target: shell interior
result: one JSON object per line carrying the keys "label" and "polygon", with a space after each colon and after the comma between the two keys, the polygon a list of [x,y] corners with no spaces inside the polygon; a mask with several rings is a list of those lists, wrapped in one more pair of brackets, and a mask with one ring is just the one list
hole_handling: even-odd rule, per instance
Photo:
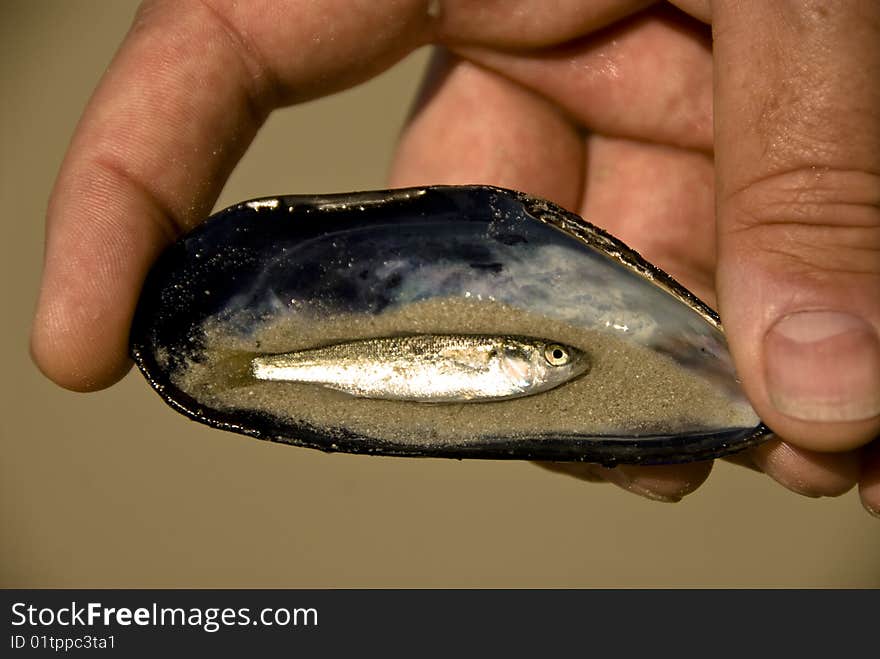
{"label": "shell interior", "polygon": [[[148,276],[132,327],[132,354],[146,377],[172,407],[205,424],[258,437],[331,451],[395,455],[596,461],[606,464],[678,462],[718,457],[758,442],[768,434],[741,391],[716,314],[684,288],[611,236],[549,202],[487,186],[440,187],[315,197],[290,196],[247,202],[221,211],[167,250]],[[358,339],[411,334],[532,335],[576,347],[590,357],[589,373],[546,392],[509,400],[428,405],[406,401],[359,398],[313,384],[255,380],[248,367],[255,356],[301,350]]]}

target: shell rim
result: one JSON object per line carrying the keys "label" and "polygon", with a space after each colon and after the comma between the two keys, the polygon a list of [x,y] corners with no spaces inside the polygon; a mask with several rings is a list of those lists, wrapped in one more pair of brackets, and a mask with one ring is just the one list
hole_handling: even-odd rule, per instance
{"label": "shell rim", "polygon": [[[338,427],[318,429],[303,422],[283,426],[295,430],[299,437],[292,437],[273,416],[260,412],[228,412],[207,407],[173,385],[163,372],[147,347],[148,313],[140,299],[133,318],[129,341],[131,357],[149,384],[171,408],[193,420],[211,427],[265,440],[324,451],[402,457],[429,457],[462,459],[527,460],[598,463],[607,466],[619,464],[673,464],[713,459],[736,453],[765,441],[773,433],[762,422],[753,428],[681,435],[631,437],[591,436],[533,436],[507,441],[489,436],[461,443],[440,445],[406,444],[363,435]],[[306,206],[318,211],[344,211],[353,206],[375,206],[406,201],[432,193],[473,189],[500,194],[515,199],[531,217],[559,230],[658,285],[723,332],[719,316],[715,311],[666,272],[645,260],[639,253],[599,227],[549,201],[497,186],[477,185],[440,185],[407,188],[318,195],[285,195],[252,199],[220,210],[192,231],[197,232],[227,215],[248,208],[255,212],[265,208]],[[238,422],[236,417],[249,419],[259,425]],[[149,287],[149,274],[143,290]]]}

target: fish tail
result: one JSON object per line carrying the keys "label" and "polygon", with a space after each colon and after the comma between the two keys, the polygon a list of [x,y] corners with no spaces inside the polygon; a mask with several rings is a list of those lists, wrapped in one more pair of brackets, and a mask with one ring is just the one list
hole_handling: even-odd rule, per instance
{"label": "fish tail", "polygon": [[302,361],[291,359],[291,355],[265,355],[251,359],[251,372],[254,378],[262,380],[275,380],[309,382],[315,381],[314,368],[319,365],[311,361]]}

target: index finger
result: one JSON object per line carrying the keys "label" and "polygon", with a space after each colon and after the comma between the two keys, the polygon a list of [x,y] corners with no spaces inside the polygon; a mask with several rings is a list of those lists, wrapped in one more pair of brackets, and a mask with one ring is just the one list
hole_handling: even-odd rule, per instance
{"label": "index finger", "polygon": [[127,333],[139,290],[150,264],[169,242],[208,213],[222,186],[269,112],[275,107],[335,91],[372,76],[422,42],[430,19],[421,0],[390,3],[380,12],[339,0],[330,0],[305,12],[300,3],[270,4],[219,2],[149,2],[141,6],[131,29],[84,112],[59,173],[49,204],[43,279],[31,339],[32,356],[43,372],[58,384],[76,390],[94,390],[111,384],[128,371]]}

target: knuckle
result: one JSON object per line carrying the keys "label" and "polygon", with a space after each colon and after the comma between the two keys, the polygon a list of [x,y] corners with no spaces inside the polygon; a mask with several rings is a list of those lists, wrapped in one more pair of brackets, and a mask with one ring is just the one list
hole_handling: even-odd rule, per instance
{"label": "knuckle", "polygon": [[156,58],[156,67],[171,65],[181,71],[192,65],[199,67],[200,76],[206,79],[222,71],[223,76],[234,80],[241,93],[252,123],[259,126],[274,108],[282,105],[286,89],[276,72],[273,59],[268,56],[260,39],[250,33],[235,14],[234,5],[214,0],[146,0],[139,6],[130,31],[130,37],[149,44],[150,57]]}
{"label": "knuckle", "polygon": [[731,194],[723,201],[738,212],[734,228],[746,228],[752,224],[799,223],[845,227],[866,227],[880,225],[880,175],[869,171],[836,169],[825,166],[808,165],[791,170],[762,177],[751,181]]}
{"label": "knuckle", "polygon": [[808,166],[756,179],[722,200],[721,239],[732,238],[746,241],[750,246],[794,262],[807,270],[815,268],[871,274],[880,273],[880,175],[869,171],[835,169],[827,167]]}

